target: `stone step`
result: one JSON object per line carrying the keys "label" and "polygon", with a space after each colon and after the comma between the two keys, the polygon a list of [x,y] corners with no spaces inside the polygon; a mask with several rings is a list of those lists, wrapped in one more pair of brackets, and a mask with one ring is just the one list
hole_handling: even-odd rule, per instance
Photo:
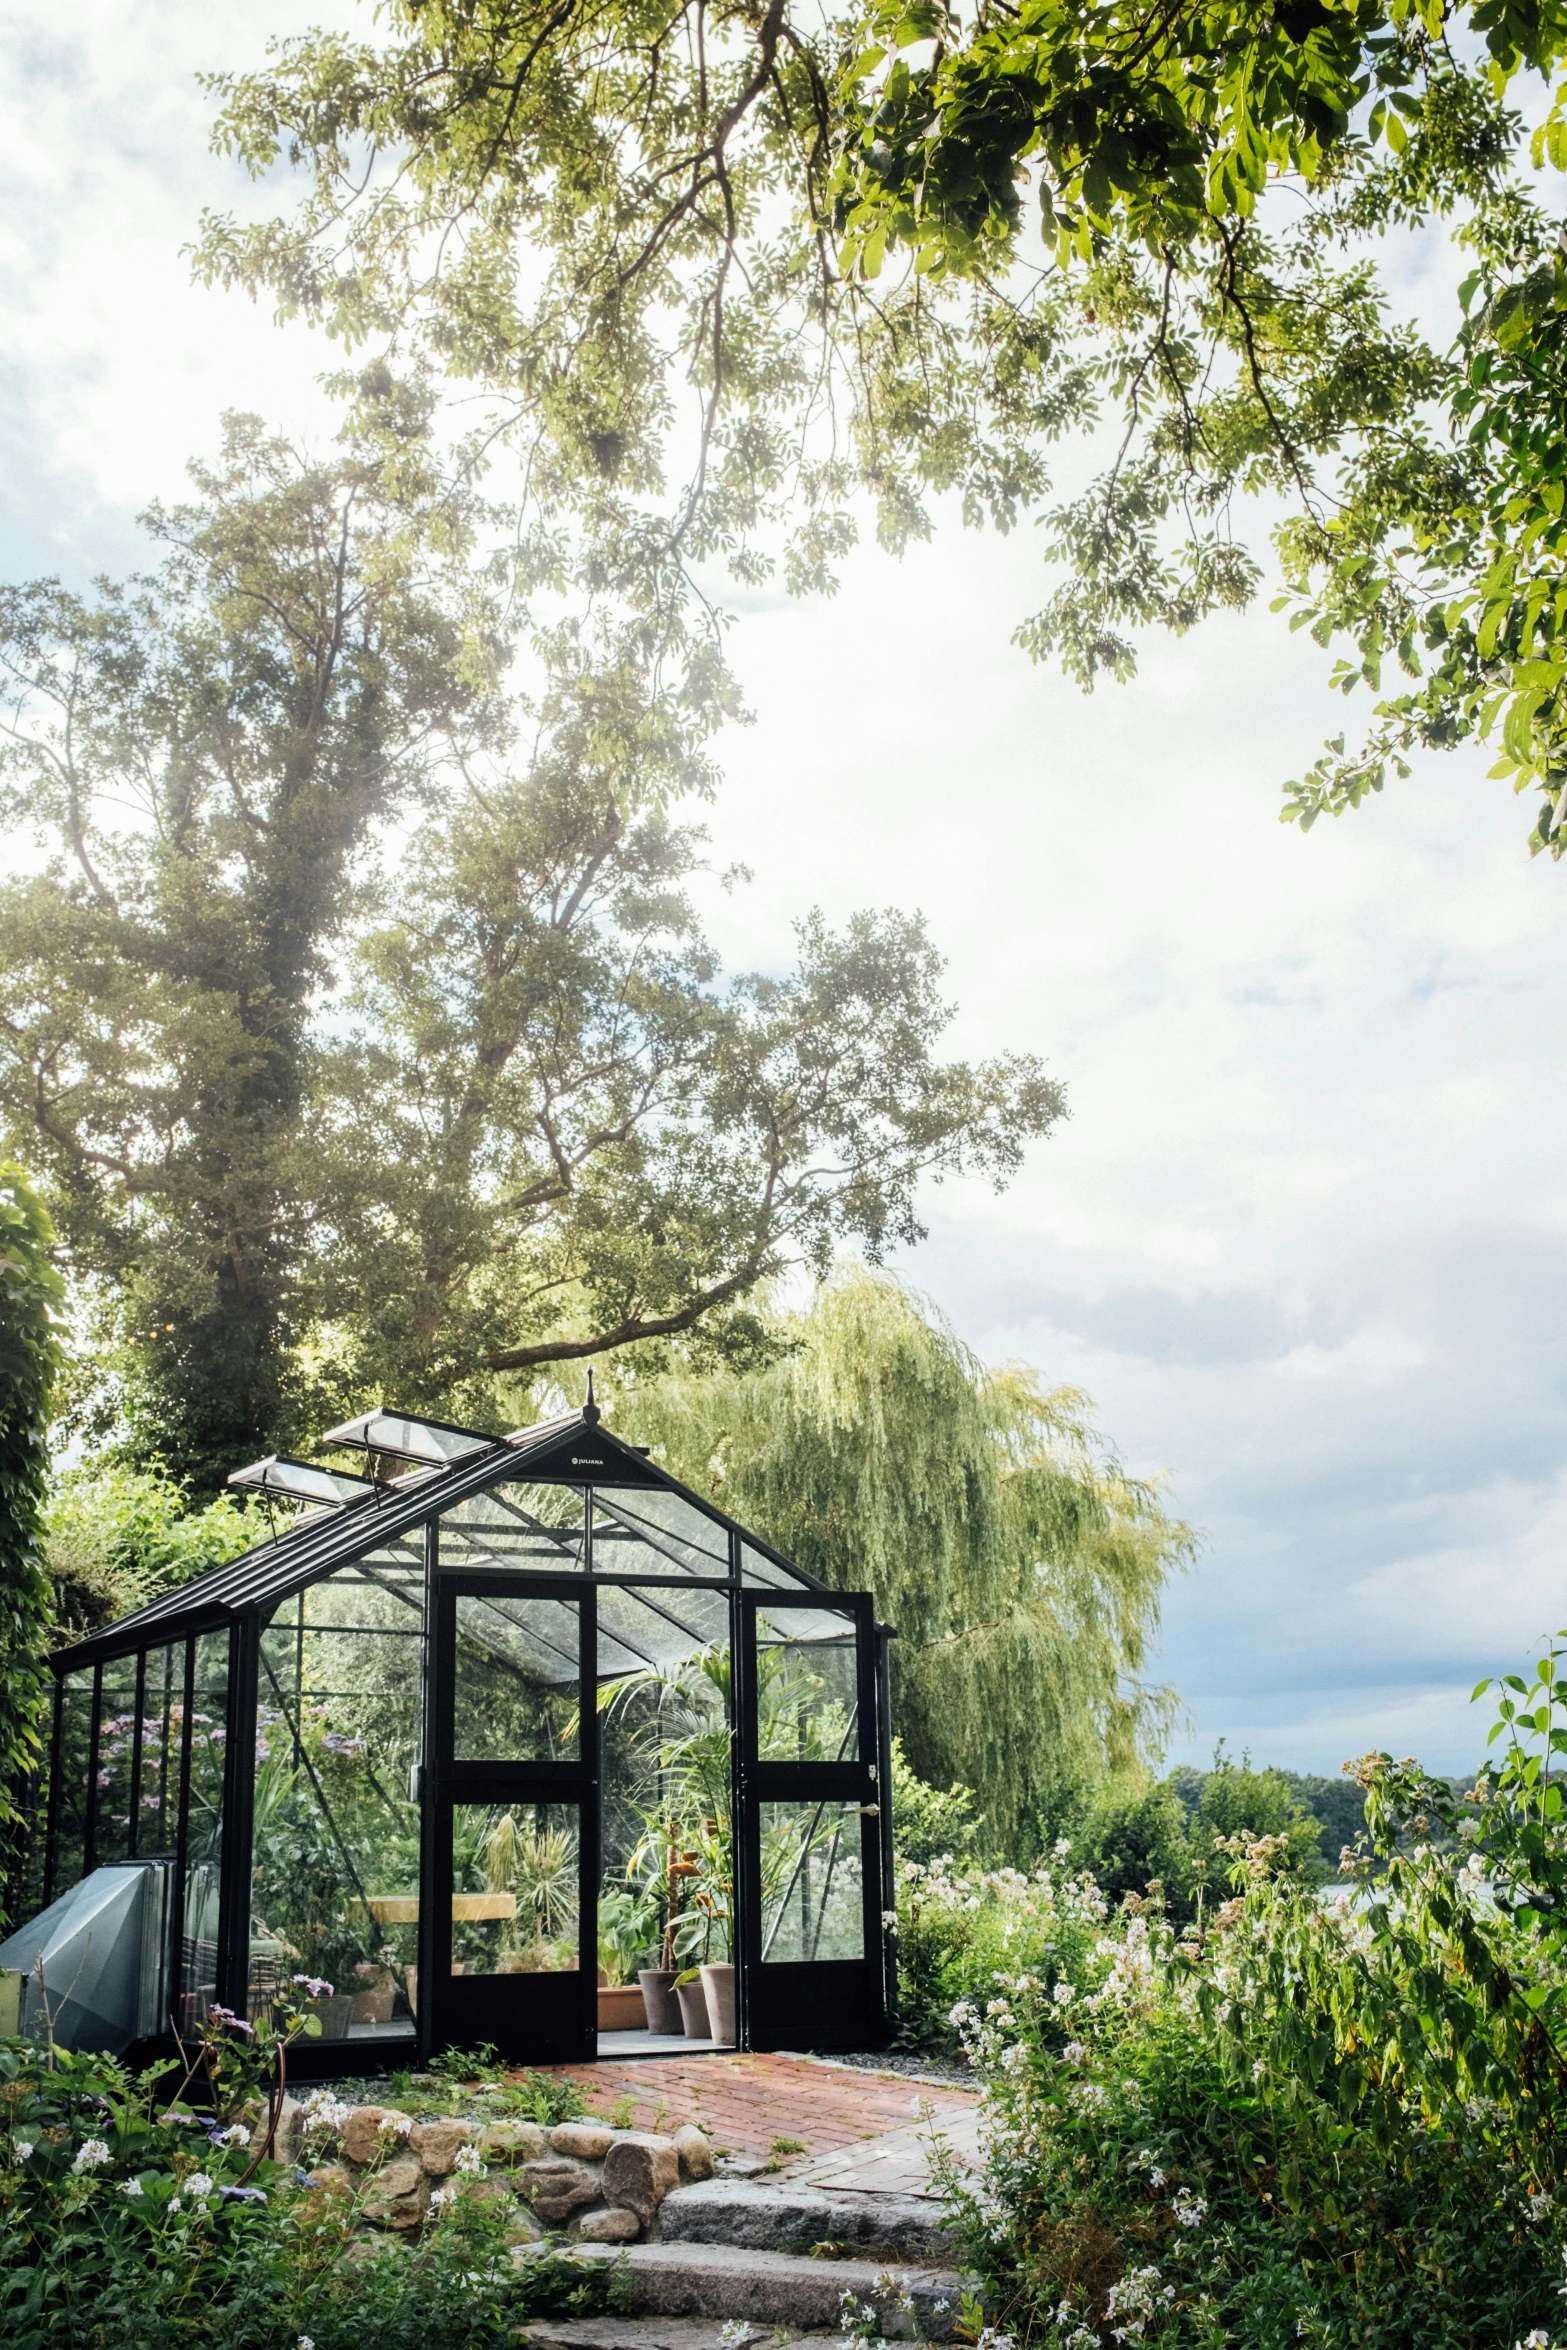
{"label": "stone step", "polygon": [[[521,2338],[534,2350],[719,2350],[717,2327],[712,2319],[654,2319],[607,2315],[581,2319],[536,2319],[529,2322]],[[771,2327],[748,2326],[741,2323],[722,2345],[720,2350],[776,2350],[776,2334]],[[844,2337],[840,2334],[790,2335],[787,2350],[844,2350]]]}
{"label": "stone step", "polygon": [[[853,2259],[830,2259],[704,2243],[633,2244],[622,2252],[585,2245],[574,2247],[571,2256],[585,2265],[618,2266],[629,2275],[632,2319],[743,2321],[760,2328],[784,2327],[802,2334],[838,2334],[845,2291],[877,2312],[881,2333],[890,2339],[950,2340],[958,2321],[963,2293],[974,2284],[951,2269]],[[537,2331],[560,2321],[532,2320],[528,2339],[540,2345],[557,2337]],[[603,2336],[602,2350],[614,2350],[622,2336]],[[611,2328],[623,2322],[607,2316],[591,2322]],[[519,2248],[519,2263],[530,2257],[532,2248]],[[640,2338],[627,2333],[628,2346]]]}
{"label": "stone step", "polygon": [[940,2202],[929,2198],[858,2192],[785,2181],[774,2184],[721,2178],[682,2187],[670,2193],[660,2207],[656,2232],[662,2242],[702,2243],[801,2253],[829,2243],[853,2254],[946,2266],[956,2260],[959,2245]]}

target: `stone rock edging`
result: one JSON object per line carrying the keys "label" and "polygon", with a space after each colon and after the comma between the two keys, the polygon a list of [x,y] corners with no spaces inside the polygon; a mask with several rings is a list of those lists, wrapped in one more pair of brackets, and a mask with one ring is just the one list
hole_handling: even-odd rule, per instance
{"label": "stone rock edging", "polygon": [[704,2133],[687,2123],[671,2136],[607,2126],[589,2116],[550,2127],[516,2119],[479,2123],[459,2117],[417,2120],[397,2109],[375,2105],[349,2107],[318,2091],[301,2104],[290,2097],[280,2118],[276,2152],[297,2163],[307,2187],[355,2196],[364,2224],[410,2237],[455,2197],[509,2206],[506,2234],[516,2245],[542,2241],[547,2229],[584,2243],[616,2245],[640,2241],[654,2225],[661,2202],[676,2186],[714,2177],[714,2154]]}

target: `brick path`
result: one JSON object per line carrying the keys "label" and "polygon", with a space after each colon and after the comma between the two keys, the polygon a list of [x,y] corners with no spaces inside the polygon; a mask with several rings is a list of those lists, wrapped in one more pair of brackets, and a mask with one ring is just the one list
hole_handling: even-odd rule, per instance
{"label": "brick path", "polygon": [[673,2129],[690,2120],[707,2130],[715,2146],[737,2155],[767,2157],[776,2138],[789,2138],[805,2149],[795,2162],[815,2160],[860,2141],[911,2129],[915,2099],[928,2099],[942,2119],[966,2120],[978,2102],[974,2092],[778,2054],[715,2053],[547,2068],[577,2082],[592,2109],[604,2114],[624,2096],[634,2101],[633,2127]]}

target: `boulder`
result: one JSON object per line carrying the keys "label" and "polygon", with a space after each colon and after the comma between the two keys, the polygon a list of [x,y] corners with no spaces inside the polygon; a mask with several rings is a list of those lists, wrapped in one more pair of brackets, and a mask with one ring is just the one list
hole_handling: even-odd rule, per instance
{"label": "boulder", "polygon": [[420,2226],[424,2218],[426,2201],[423,2179],[418,2161],[405,2156],[388,2163],[370,2178],[363,2191],[361,2206],[364,2217],[374,2225],[412,2231]]}
{"label": "boulder", "polygon": [[635,2241],[640,2233],[641,2224],[635,2212],[627,2208],[602,2207],[584,2212],[576,2223],[575,2232],[579,2240],[593,2243],[622,2244]]}
{"label": "boulder", "polygon": [[530,2211],[519,2205],[514,2205],[507,2217],[504,2229],[504,2237],[507,2244],[513,2247],[543,2243],[546,2232]]}
{"label": "boulder", "polygon": [[477,2141],[478,2149],[487,2161],[505,2164],[538,2160],[545,2156],[548,2143],[545,2131],[537,2124],[525,2121],[490,2123],[480,2130]]}
{"label": "boulder", "polygon": [[560,2225],[579,2209],[600,2199],[601,2187],[599,2174],[584,2163],[562,2159],[531,2161],[524,2165],[521,2175],[522,2191],[537,2216],[549,2225]]}
{"label": "boulder", "polygon": [[405,2133],[397,2131],[396,2124],[408,2118],[375,2104],[354,2108],[343,2126],[340,2140],[345,2158],[361,2168],[380,2161],[390,2151],[404,2152]]}
{"label": "boulder", "polygon": [[598,2161],[606,2157],[615,2141],[615,2132],[601,2124],[582,2120],[555,2125],[549,2132],[550,2146],[555,2153],[579,2160]]}
{"label": "boulder", "polygon": [[672,2141],[677,2153],[681,2174],[686,2181],[694,2183],[711,2179],[715,2173],[715,2162],[711,2146],[705,2134],[693,2124],[685,2124],[675,2132]]}
{"label": "boulder", "polygon": [[643,2225],[650,2223],[661,2201],[679,2183],[680,2161],[673,2140],[652,2133],[630,2132],[617,2136],[604,2162],[602,2195],[609,2204],[635,2212]]}
{"label": "boulder", "polygon": [[445,2177],[453,2170],[458,2152],[473,2134],[472,2125],[463,2119],[439,2119],[415,2123],[407,2143],[409,2150],[427,2175],[434,2177]]}
{"label": "boulder", "polygon": [[[286,2094],[281,2102],[273,2143],[273,2154],[277,2160],[287,2160],[291,2143],[296,2135],[301,2108],[298,2100]],[[251,2134],[250,2150],[253,2154],[260,2152],[267,2133],[267,2101],[263,2100]]]}
{"label": "boulder", "polygon": [[324,2162],[315,2165],[308,2170],[305,2177],[305,2185],[312,2189],[333,2191],[344,2194],[352,2194],[354,2183],[350,2173],[343,2164],[334,2162]]}

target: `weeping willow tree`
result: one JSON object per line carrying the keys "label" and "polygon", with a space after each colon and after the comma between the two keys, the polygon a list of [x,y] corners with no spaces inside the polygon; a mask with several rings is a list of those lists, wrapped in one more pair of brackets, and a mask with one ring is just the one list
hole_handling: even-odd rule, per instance
{"label": "weeping willow tree", "polygon": [[1070,1389],[1047,1391],[1026,1368],[988,1369],[896,1279],[853,1268],[827,1282],[809,1311],[784,1321],[779,1359],[751,1372],[669,1370],[646,1381],[628,1377],[613,1403],[616,1428],[650,1444],[663,1464],[833,1584],[872,1592],[880,1616],[894,1625],[894,1719],[913,1768],[934,1785],[968,1784],[980,1794],[991,1850],[1025,1858],[1062,1784],[1140,1773],[1155,1754],[1175,1701],[1142,1679],[1167,1576],[1193,1555],[1193,1532],[1166,1513],[1154,1488],[1125,1475],[1085,1421],[1086,1399]]}

